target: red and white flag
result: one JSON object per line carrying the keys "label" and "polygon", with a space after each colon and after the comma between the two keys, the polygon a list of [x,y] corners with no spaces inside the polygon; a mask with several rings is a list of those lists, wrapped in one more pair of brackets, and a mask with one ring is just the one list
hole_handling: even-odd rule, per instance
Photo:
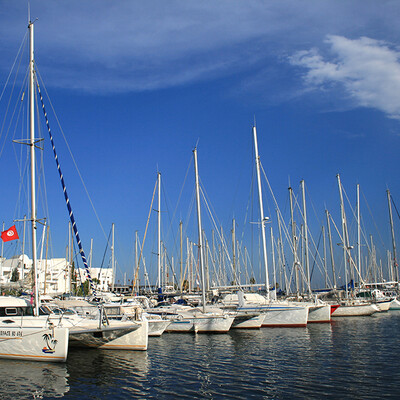
{"label": "red and white flag", "polygon": [[1,239],[5,242],[13,240],[19,239],[19,238],[15,225],[12,226],[12,227],[5,231],[1,232]]}

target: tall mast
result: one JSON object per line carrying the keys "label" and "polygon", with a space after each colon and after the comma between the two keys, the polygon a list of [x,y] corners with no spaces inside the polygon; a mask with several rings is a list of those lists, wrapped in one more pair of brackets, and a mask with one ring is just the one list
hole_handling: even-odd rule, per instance
{"label": "tall mast", "polygon": [[296,285],[296,295],[298,299],[300,295],[299,284],[299,269],[300,263],[298,259],[297,249],[297,245],[296,226],[294,219],[293,206],[293,191],[291,187],[289,187],[290,209],[292,234],[293,258],[293,263],[295,271]]}
{"label": "tall mast", "polygon": [[360,186],[361,185],[357,184],[357,253],[358,265],[358,269],[360,276],[362,275],[361,266],[361,230],[360,209]]}
{"label": "tall mast", "polygon": [[[137,268],[138,264],[138,232],[136,229],[135,234],[135,268]],[[135,288],[132,289],[135,290]]]}
{"label": "tall mast", "polygon": [[115,226],[113,222],[112,224],[112,239],[111,252],[112,258],[111,262],[112,266],[112,292],[114,292],[115,282],[115,272],[116,274],[115,267]]}
{"label": "tall mast", "polygon": [[337,173],[337,177],[340,199],[341,214],[342,230],[342,243],[344,260],[345,272],[345,280],[346,298],[348,298],[348,280],[347,259],[347,253],[349,249],[346,232],[346,218],[343,198],[342,187],[339,173],[338,175]]}
{"label": "tall mast", "polygon": [[327,263],[326,256],[327,258],[326,245],[326,241],[325,228],[322,224],[322,228],[323,246],[323,253],[324,255],[323,260],[325,275],[325,288],[328,288],[328,278]]}
{"label": "tall mast", "polygon": [[396,250],[395,234],[394,231],[393,220],[391,202],[391,197],[389,189],[387,191],[388,204],[390,221],[393,251],[393,260],[394,278],[397,283],[399,280],[398,270],[398,266]]}
{"label": "tall mast", "polygon": [[202,286],[202,300],[203,312],[205,312],[206,301],[205,284],[204,262],[203,257],[202,233],[201,213],[200,200],[199,179],[198,175],[197,152],[196,147],[193,151],[194,157],[195,176],[196,196],[197,211],[198,229],[198,246],[200,266]]}
{"label": "tall mast", "polygon": [[262,196],[261,178],[260,169],[260,158],[258,152],[258,148],[256,128],[257,127],[253,126],[253,132],[255,151],[255,157],[257,174],[258,188],[259,199],[260,217],[262,238],[263,250],[263,256],[265,271],[265,287],[268,299],[269,297],[269,284],[268,267],[267,254],[266,243],[265,224],[268,219],[264,217],[263,203]]}
{"label": "tall mast", "polygon": [[162,173],[158,172],[158,248],[157,253],[158,273],[158,281],[159,289],[162,288],[161,275],[161,174]]}
{"label": "tall mast", "polygon": [[303,179],[301,182],[302,191],[303,207],[304,230],[305,250],[305,265],[307,277],[307,281],[308,289],[310,296],[312,295],[310,277],[309,262],[308,241],[308,233],[307,218],[306,209],[305,188],[305,184]]}
{"label": "tall mast", "polygon": [[335,290],[337,287],[336,276],[334,260],[333,248],[331,230],[330,223],[330,219],[329,211],[327,210],[325,210],[327,222],[328,234],[329,243],[331,262],[333,278],[333,282],[334,288]]}
{"label": "tall mast", "polygon": [[275,301],[277,297],[277,287],[276,270],[275,259],[274,242],[273,229],[271,225],[270,229],[271,243],[272,256],[273,272],[273,283],[274,291],[273,295]]}
{"label": "tall mast", "polygon": [[233,217],[232,224],[232,255],[233,275],[233,285],[237,285],[237,280],[236,261],[236,244],[235,225],[235,220]]}
{"label": "tall mast", "polygon": [[34,275],[34,282],[35,290],[34,288],[35,302],[35,315],[39,315],[38,281],[37,276],[37,260],[36,247],[37,243],[36,232],[37,228],[36,213],[36,194],[35,171],[35,136],[34,97],[35,99],[34,92],[34,25],[30,20],[28,26],[30,33],[30,50],[29,73],[30,77],[29,82],[30,108],[30,139],[29,143],[30,147],[30,156],[31,178],[31,217],[32,239],[32,259]]}
{"label": "tall mast", "polygon": [[182,294],[183,288],[183,244],[182,225],[183,225],[181,220],[179,224],[180,232],[180,281],[179,285],[180,291]]}
{"label": "tall mast", "polygon": [[23,231],[22,248],[22,264],[21,279],[24,280],[24,275],[25,257],[25,239],[26,221],[26,215],[24,215],[23,227]]}

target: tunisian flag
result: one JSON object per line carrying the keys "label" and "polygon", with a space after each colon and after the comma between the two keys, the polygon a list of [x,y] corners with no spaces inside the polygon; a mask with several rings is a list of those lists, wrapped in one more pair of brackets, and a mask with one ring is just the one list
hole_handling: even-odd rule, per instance
{"label": "tunisian flag", "polygon": [[15,225],[12,226],[12,227],[5,231],[1,232],[1,239],[5,242],[13,240],[19,239],[19,238]]}

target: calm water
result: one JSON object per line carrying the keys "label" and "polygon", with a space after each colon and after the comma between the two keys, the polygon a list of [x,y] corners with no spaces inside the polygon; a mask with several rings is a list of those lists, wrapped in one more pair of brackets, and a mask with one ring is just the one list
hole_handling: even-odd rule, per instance
{"label": "calm water", "polygon": [[342,319],[329,324],[308,326],[307,328],[265,329],[254,331],[239,331],[218,335],[165,334],[158,338],[149,338],[149,348],[147,352],[80,350],[70,351],[66,365],[0,360],[0,399],[50,399],[62,397],[66,399],[112,399],[143,398],[150,399],[199,398],[211,399],[226,398],[233,399],[264,398],[271,399],[314,398],[343,398],[356,399],[400,398],[400,370],[398,365],[400,357],[400,311],[391,311],[377,316]]}

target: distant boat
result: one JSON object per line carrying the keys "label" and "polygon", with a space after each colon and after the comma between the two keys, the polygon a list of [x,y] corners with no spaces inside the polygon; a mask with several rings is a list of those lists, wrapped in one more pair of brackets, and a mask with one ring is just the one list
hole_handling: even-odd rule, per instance
{"label": "distant boat", "polygon": [[375,313],[380,311],[378,307],[374,304],[370,303],[363,303],[349,300],[339,306],[332,314],[332,318],[339,317],[365,316],[369,316]]}

